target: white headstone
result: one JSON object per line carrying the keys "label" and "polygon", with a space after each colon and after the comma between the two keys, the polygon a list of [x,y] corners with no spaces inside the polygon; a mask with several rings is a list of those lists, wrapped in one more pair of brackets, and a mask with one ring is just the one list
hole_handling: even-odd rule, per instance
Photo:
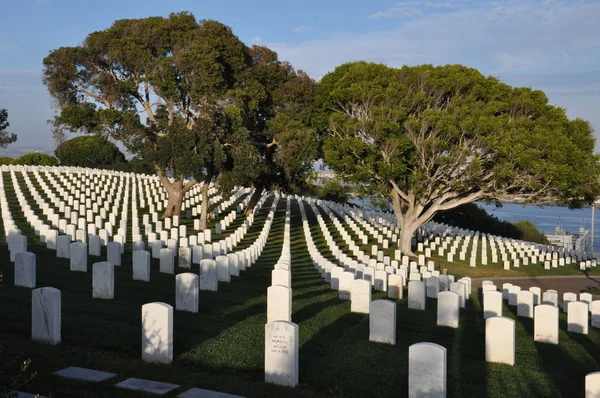
{"label": "white headstone", "polygon": [[571,302],[579,301],[577,299],[577,294],[570,292],[566,292],[564,293],[563,294],[563,312],[566,313],[568,312],[568,304]]}
{"label": "white headstone", "polygon": [[503,307],[502,296],[502,292],[496,291],[486,291],[483,298],[484,304],[484,319],[498,316],[498,317],[502,316]]}
{"label": "white headstone", "polygon": [[87,259],[88,255],[87,250],[87,244],[77,241],[70,244],[70,270],[73,271],[87,272]]}
{"label": "white headstone", "polygon": [[437,326],[445,326],[453,328],[459,328],[459,322],[460,296],[453,292],[445,291],[439,293],[437,303]]}
{"label": "white headstone", "polygon": [[68,235],[59,235],[57,238],[57,257],[60,258],[70,258],[70,251],[71,237]]}
{"label": "white headstone", "polygon": [[382,299],[373,301],[370,303],[369,319],[370,330],[369,339],[371,341],[395,345],[396,341],[396,303],[392,301]]}
{"label": "white headstone", "polygon": [[229,267],[229,258],[226,256],[220,255],[215,257],[217,272],[217,277],[218,281],[231,282],[231,275]]}
{"label": "white headstone", "polygon": [[116,266],[120,266],[121,264],[121,254],[122,256],[121,248],[121,244],[122,243],[113,241],[114,242],[109,242],[107,246],[107,261],[115,265]]}
{"label": "white headstone", "polygon": [[354,273],[346,271],[341,274],[339,278],[339,298],[345,300],[351,300],[351,292],[353,283],[355,278]]}
{"label": "white headstone", "polygon": [[593,372],[587,374],[585,378],[585,398],[600,398],[600,372]]}
{"label": "white headstone", "polygon": [[401,275],[395,274],[391,274],[388,278],[388,298],[395,299],[403,299],[403,279]]}
{"label": "white headstone", "polygon": [[361,313],[368,314],[370,306],[372,290],[371,289],[371,284],[369,281],[362,279],[357,279],[352,282],[351,301],[351,312]]}
{"label": "white headstone", "polygon": [[276,321],[265,324],[265,356],[264,360],[265,368],[265,382],[286,386],[294,387],[298,384],[299,366],[299,330],[298,325],[291,322],[281,321]]}
{"label": "white headstone", "polygon": [[437,277],[433,276],[426,278],[426,296],[429,298],[437,298],[439,293],[439,286],[440,288],[439,280]]}
{"label": "white headstone", "polygon": [[178,250],[178,267],[185,268],[191,268],[191,249],[188,247],[179,247]]}
{"label": "white headstone", "polygon": [[568,331],[571,332],[583,334],[588,334],[589,312],[589,308],[587,302],[578,301],[569,303],[568,308]]}
{"label": "white headstone", "polygon": [[426,306],[426,300],[425,287],[424,282],[420,281],[410,281],[408,284],[408,308],[410,309],[425,310]]}
{"label": "white headstone", "polygon": [[216,261],[209,259],[204,259],[200,261],[200,290],[217,291],[218,289],[218,282],[217,278]]}
{"label": "white headstone", "polygon": [[276,321],[291,321],[292,303],[292,290],[286,286],[276,285],[267,288],[267,321],[268,323]]}
{"label": "white headstone", "polygon": [[143,250],[133,251],[133,280],[150,281],[150,252]]}
{"label": "white headstone", "polygon": [[14,282],[15,286],[27,287],[33,289],[36,285],[36,254],[29,252],[20,252],[15,255],[15,265]]}
{"label": "white headstone", "polygon": [[461,308],[465,308],[466,304],[466,286],[467,285],[462,282],[451,282],[450,285],[450,291],[455,293],[459,295],[460,299],[460,304]]}
{"label": "white headstone", "polygon": [[172,252],[172,249],[168,248],[162,248],[160,251],[159,271],[162,273],[174,274],[174,260]]}
{"label": "white headstone", "polygon": [[595,328],[600,328],[600,300],[596,300],[592,301],[590,306],[591,312],[591,326]]}
{"label": "white headstone", "polygon": [[551,344],[559,344],[559,312],[558,308],[551,305],[545,305],[539,305],[535,307],[534,322],[534,341]]}
{"label": "white headstone", "polygon": [[176,310],[186,311],[196,313],[198,312],[199,302],[199,279],[197,275],[193,273],[183,273],[176,275]]}
{"label": "white headstone", "polygon": [[517,316],[529,318],[533,318],[534,314],[534,296],[533,292],[529,291],[522,290],[517,293]]}
{"label": "white headstone", "polygon": [[499,316],[486,319],[485,331],[486,335],[486,362],[504,363],[510,365],[514,365],[515,361],[515,321],[509,318]]}
{"label": "white headstone", "polygon": [[552,305],[556,307],[558,306],[558,296],[556,292],[557,291],[553,291],[549,290],[545,292],[544,292],[542,296],[542,304],[547,304]]}
{"label": "white headstone", "polygon": [[291,288],[291,272],[287,270],[283,269],[274,269],[271,273],[271,286],[278,285],[285,286],[289,288]]}
{"label": "white headstone", "polygon": [[115,279],[114,270],[114,265],[109,262],[99,262],[92,265],[92,298],[109,299],[114,299],[114,283]]}
{"label": "white headstone", "polygon": [[89,234],[88,236],[89,248],[89,255],[96,256],[100,256],[101,254],[101,240],[99,236],[93,234]]}
{"label": "white headstone", "polygon": [[32,290],[32,310],[31,314],[32,320],[32,340],[36,342],[54,345],[60,343],[61,339],[61,294],[60,290],[50,287],[45,287]]}
{"label": "white headstone", "polygon": [[173,358],[173,307],[165,303],[159,302],[155,302],[146,304],[142,306],[142,360],[146,362],[152,362],[170,364]]}
{"label": "white headstone", "polygon": [[408,396],[411,398],[419,398],[423,397],[432,398],[445,398],[447,394],[447,355],[446,348],[433,343],[425,342],[411,345],[409,348],[409,365]]}
{"label": "white headstone", "polygon": [[512,285],[508,288],[508,304],[512,306],[517,306],[518,304],[518,294],[521,290],[522,289],[518,286]]}

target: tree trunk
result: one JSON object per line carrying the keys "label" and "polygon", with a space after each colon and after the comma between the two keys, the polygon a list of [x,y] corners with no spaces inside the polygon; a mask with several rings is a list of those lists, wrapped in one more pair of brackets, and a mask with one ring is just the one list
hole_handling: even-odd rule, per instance
{"label": "tree trunk", "polygon": [[200,226],[200,230],[204,230],[207,229],[208,214],[209,208],[209,203],[208,192],[209,184],[205,181],[204,185],[200,188],[201,194],[201,203]]}
{"label": "tree trunk", "polygon": [[254,210],[256,205],[260,199],[262,195],[263,187],[260,185],[255,187],[255,190],[250,199],[244,212],[245,216],[248,217]]}
{"label": "tree trunk", "polygon": [[167,193],[168,202],[162,217],[163,218],[171,217],[175,215],[180,216],[181,209],[184,193],[183,180],[176,180],[172,182],[169,179],[164,173],[159,173],[159,178],[165,189]]}
{"label": "tree trunk", "polygon": [[180,216],[183,199],[184,195],[183,188],[179,190],[172,190],[168,195],[168,203],[164,213],[162,217],[163,219],[169,217]]}
{"label": "tree trunk", "polygon": [[415,256],[412,250],[412,239],[416,229],[420,226],[417,221],[412,221],[410,224],[405,221],[403,226],[400,231],[399,238],[399,248],[402,254],[410,256]]}
{"label": "tree trunk", "polygon": [[400,197],[393,189],[391,193],[392,206],[400,227],[399,242],[399,248],[402,254],[410,256],[415,256],[412,250],[412,238],[417,228],[421,226],[422,222],[416,214],[417,213],[417,209],[405,202],[401,202]]}
{"label": "tree trunk", "polygon": [[168,202],[162,217],[163,219],[169,217],[180,216],[183,200],[186,192],[196,184],[196,180],[188,181],[184,186],[184,180],[182,177],[171,182],[164,172],[164,170],[157,166],[155,166],[159,179],[167,192]]}

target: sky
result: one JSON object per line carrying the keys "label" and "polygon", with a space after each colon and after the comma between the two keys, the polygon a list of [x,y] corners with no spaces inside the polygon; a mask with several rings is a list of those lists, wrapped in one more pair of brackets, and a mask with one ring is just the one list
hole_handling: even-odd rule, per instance
{"label": "sky", "polygon": [[89,33],[109,28],[115,20],[168,15],[172,12],[189,11],[198,19],[215,19],[230,26],[235,34],[248,45],[257,44],[265,45],[278,52],[280,58],[305,71],[317,80],[342,63],[359,60],[384,63],[393,67],[426,64],[440,65],[457,63],[476,68],[486,75],[492,75],[513,86],[524,86],[544,90],[552,104],[565,108],[570,118],[580,117],[593,123],[597,139],[596,150],[600,152],[600,17],[600,0],[509,0],[505,1],[433,0],[398,1],[378,0],[253,0],[193,0],[142,0],[0,0],[0,107],[9,110],[10,131],[18,134],[18,141],[10,147],[55,148],[47,121],[53,117],[55,109],[41,78],[44,57],[54,48],[79,45]]}

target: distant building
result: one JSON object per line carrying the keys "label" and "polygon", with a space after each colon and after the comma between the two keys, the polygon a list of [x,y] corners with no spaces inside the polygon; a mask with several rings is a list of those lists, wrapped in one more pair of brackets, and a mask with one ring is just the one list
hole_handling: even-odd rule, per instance
{"label": "distant building", "polygon": [[565,248],[566,250],[585,251],[586,247],[588,232],[582,225],[579,230],[579,234],[572,234],[563,230],[560,226],[560,217],[557,224],[555,230],[555,234],[550,234],[546,236],[549,242],[554,245]]}

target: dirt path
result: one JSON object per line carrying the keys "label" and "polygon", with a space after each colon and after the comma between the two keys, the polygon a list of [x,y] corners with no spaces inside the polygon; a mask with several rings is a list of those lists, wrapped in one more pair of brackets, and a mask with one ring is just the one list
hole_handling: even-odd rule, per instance
{"label": "dirt path", "polygon": [[[562,297],[563,293],[568,292],[579,293],[584,292],[591,288],[600,288],[600,276],[590,275],[592,276],[552,276],[530,277],[509,277],[487,278],[477,278],[472,280],[472,291],[477,292],[481,287],[482,281],[491,279],[500,291],[503,283],[511,283],[520,287],[525,290],[535,286],[540,287],[544,291],[550,289],[558,291],[559,305],[562,305]],[[594,300],[600,299],[600,295],[593,295]]]}

